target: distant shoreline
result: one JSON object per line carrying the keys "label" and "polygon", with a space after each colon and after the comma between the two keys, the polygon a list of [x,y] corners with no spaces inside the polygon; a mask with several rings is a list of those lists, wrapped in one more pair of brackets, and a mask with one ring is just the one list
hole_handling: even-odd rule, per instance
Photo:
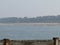
{"label": "distant shoreline", "polygon": [[29,25],[40,26],[53,26],[60,25],[60,23],[0,23],[0,27],[2,24],[3,26],[6,25]]}

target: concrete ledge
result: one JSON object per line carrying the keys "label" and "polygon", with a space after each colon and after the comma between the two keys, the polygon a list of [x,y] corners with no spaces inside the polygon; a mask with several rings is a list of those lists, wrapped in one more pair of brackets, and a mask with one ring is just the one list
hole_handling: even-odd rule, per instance
{"label": "concrete ledge", "polygon": [[[54,37],[53,40],[13,40],[7,39],[3,39],[1,43],[1,40],[0,41],[0,45],[58,45],[60,44],[59,38],[58,37]],[[2,43],[3,42],[3,44]]]}

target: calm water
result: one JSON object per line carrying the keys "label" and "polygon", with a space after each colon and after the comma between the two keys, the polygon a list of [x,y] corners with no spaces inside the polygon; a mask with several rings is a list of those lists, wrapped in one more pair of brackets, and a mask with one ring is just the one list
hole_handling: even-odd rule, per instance
{"label": "calm water", "polygon": [[25,25],[21,26],[23,25],[19,26],[21,25],[17,26],[19,25],[15,26],[2,26],[1,24],[0,29],[0,39],[6,38],[16,40],[25,40],[36,39],[40,40],[38,39],[52,39],[54,37],[58,37],[56,36],[60,37],[60,26],[36,26],[32,25],[28,26],[30,25],[27,25],[23,26]]}

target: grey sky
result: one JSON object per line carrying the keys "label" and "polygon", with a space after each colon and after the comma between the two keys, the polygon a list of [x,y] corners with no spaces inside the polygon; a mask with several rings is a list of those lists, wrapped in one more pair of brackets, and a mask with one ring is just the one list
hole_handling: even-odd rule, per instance
{"label": "grey sky", "polygon": [[52,15],[59,15],[60,13],[60,0],[0,0],[0,18],[3,17],[26,17],[24,16],[31,17],[39,16]]}

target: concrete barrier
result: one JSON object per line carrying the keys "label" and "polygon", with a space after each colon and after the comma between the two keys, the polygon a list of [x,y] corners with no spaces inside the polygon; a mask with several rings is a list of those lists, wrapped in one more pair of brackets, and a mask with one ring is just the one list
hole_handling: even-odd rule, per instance
{"label": "concrete barrier", "polygon": [[59,45],[59,38],[58,37],[54,37],[53,39],[54,41],[54,45]]}
{"label": "concrete barrier", "polygon": [[60,45],[60,42],[58,37],[54,37],[53,39],[49,40],[12,40],[6,39],[0,40],[0,45]]}
{"label": "concrete barrier", "polygon": [[10,40],[8,39],[3,39],[4,42],[2,43],[5,45],[10,45]]}

